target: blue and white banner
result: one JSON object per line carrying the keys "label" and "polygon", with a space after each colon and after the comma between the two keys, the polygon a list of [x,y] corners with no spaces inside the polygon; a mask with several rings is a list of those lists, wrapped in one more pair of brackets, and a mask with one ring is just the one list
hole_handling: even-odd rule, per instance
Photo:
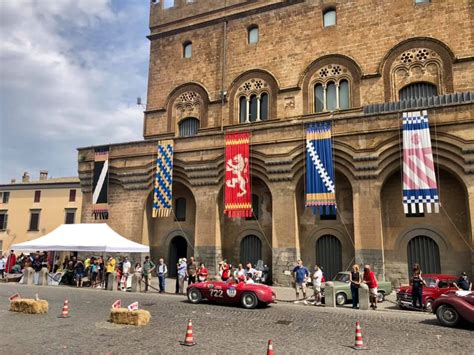
{"label": "blue and white banner", "polygon": [[306,134],[306,201],[305,206],[313,208],[314,213],[319,213],[323,215],[336,215],[336,204],[334,170],[332,151],[331,126],[330,122],[312,123],[307,127]]}
{"label": "blue and white banner", "polygon": [[154,218],[159,217],[169,217],[172,212],[172,193],[173,171],[173,140],[166,140],[158,142],[156,166],[156,172],[154,184],[154,188],[153,211],[152,215]]}

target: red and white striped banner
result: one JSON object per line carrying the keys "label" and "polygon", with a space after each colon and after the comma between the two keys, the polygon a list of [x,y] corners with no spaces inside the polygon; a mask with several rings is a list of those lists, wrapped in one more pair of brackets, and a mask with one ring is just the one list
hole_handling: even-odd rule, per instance
{"label": "red and white striped banner", "polygon": [[112,304],[112,308],[115,309],[121,308],[121,300],[119,300],[121,299],[117,300]]}

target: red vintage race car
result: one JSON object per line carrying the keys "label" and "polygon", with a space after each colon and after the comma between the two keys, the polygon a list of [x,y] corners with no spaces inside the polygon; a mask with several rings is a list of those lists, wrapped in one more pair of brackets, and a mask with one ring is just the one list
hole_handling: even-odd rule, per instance
{"label": "red vintage race car", "polygon": [[196,304],[205,299],[221,303],[234,304],[241,304],[244,308],[251,309],[257,307],[258,304],[267,305],[276,301],[276,295],[272,288],[269,286],[261,284],[247,284],[242,282],[238,283],[232,282],[210,281],[191,284],[187,289],[187,297],[190,302]]}
{"label": "red vintage race car", "polygon": [[474,291],[455,291],[441,295],[433,304],[433,313],[435,313],[440,323],[445,326],[456,326],[461,320],[474,325]]}

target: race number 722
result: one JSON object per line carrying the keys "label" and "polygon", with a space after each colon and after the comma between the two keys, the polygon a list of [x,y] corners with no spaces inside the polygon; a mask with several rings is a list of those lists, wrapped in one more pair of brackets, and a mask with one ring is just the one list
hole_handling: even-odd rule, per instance
{"label": "race number 722", "polygon": [[223,296],[223,290],[221,289],[211,289],[210,292],[210,296],[213,297],[218,298],[222,298]]}

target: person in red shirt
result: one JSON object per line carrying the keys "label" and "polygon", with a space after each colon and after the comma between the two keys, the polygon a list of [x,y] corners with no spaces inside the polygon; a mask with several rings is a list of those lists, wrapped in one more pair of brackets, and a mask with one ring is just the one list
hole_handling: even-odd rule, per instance
{"label": "person in red shirt", "polygon": [[370,307],[374,309],[374,310],[377,309],[377,295],[378,291],[377,288],[378,286],[377,281],[375,275],[371,270],[370,265],[365,265],[364,268],[364,274],[363,279],[365,284],[366,283],[369,289],[369,293]]}
{"label": "person in red shirt", "polygon": [[16,261],[16,256],[13,250],[11,250],[6,262],[5,271],[7,273],[12,273],[12,269],[14,265],[15,267]]}
{"label": "person in red shirt", "polygon": [[225,260],[223,266],[222,274],[221,279],[222,277],[222,281],[227,281],[229,279],[230,275],[230,266]]}
{"label": "person in red shirt", "polygon": [[204,263],[201,263],[199,268],[197,272],[199,282],[202,282],[207,281],[208,274],[208,270],[205,266]]}

